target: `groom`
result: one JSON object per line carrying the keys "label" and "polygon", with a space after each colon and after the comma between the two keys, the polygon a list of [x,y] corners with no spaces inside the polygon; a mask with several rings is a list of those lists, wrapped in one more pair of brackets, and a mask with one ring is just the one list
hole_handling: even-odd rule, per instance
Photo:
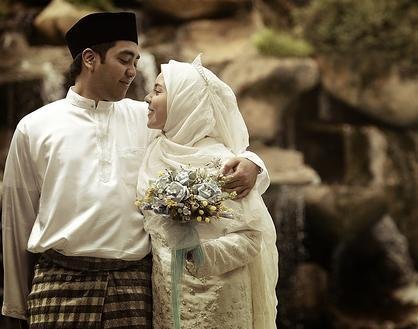
{"label": "groom", "polygon": [[[140,57],[135,16],[132,12],[91,14],[81,19],[67,32],[66,40],[74,61],[71,68],[76,84],[68,90],[67,97],[42,107],[23,118],[16,128],[6,164],[3,187],[3,251],[5,272],[3,314],[28,321],[31,327],[56,328],[109,328],[121,327],[152,328],[152,306],[150,281],[151,263],[149,235],[143,230],[143,221],[134,204],[138,170],[151,135],[147,127],[147,103],[124,98],[128,88],[136,75],[136,66]],[[242,198],[254,186],[260,167],[265,168],[262,162],[255,154],[246,153],[225,165],[225,172],[231,172],[228,189],[235,189]],[[268,178],[264,169],[257,182],[260,190],[264,191]]]}

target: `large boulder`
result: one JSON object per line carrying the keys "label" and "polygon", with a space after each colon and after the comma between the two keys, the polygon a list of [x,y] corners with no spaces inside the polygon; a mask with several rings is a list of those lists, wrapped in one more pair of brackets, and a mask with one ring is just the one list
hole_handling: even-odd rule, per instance
{"label": "large boulder", "polygon": [[371,187],[367,188],[361,187],[334,185],[324,185],[306,187],[304,193],[306,205],[306,245],[308,249],[308,253],[313,260],[319,263],[324,267],[329,269],[333,253],[338,244],[350,237],[354,236],[370,227],[384,215],[387,213],[387,200],[384,191],[379,187]]}
{"label": "large boulder", "polygon": [[5,32],[0,35],[0,68],[2,71],[12,69],[19,65],[22,60],[26,54],[28,50],[28,44],[24,35],[20,33],[16,32]]}
{"label": "large boulder", "polygon": [[334,60],[324,57],[320,57],[318,61],[321,73],[321,80],[324,87],[329,93],[370,116],[390,125],[404,127],[416,127],[418,124],[418,99],[410,96],[418,94],[418,79],[414,76],[403,76],[399,68],[395,67],[383,76],[375,77],[365,84],[364,79],[364,74],[351,66],[349,60]]}
{"label": "large boulder", "polygon": [[217,70],[217,71],[229,62],[252,49],[250,38],[255,29],[250,17],[246,16],[239,19],[202,20],[191,22],[180,27],[177,32],[176,42],[176,46],[180,59],[187,61],[192,61],[199,53],[203,53],[203,64]]}
{"label": "large boulder", "polygon": [[352,323],[363,324],[373,321],[378,324],[393,322],[399,328],[415,322],[418,312],[418,301],[416,297],[410,298],[418,293],[417,279],[408,250],[407,239],[401,234],[390,216],[384,216],[370,228],[345,241],[336,250],[333,269],[330,281],[331,293],[338,308]]}
{"label": "large boulder", "polygon": [[[320,228],[314,230],[319,234],[317,240],[324,244],[324,249],[332,249],[334,240],[342,238],[347,232],[344,225],[356,226],[355,222],[362,223],[361,219],[357,221],[356,216],[349,218],[346,214],[356,214],[358,210],[365,210],[374,204],[375,195],[381,202],[375,205],[377,209],[381,207],[390,213],[401,231],[408,238],[410,251],[418,269],[418,229],[416,223],[418,216],[418,153],[418,132],[414,130],[397,131],[381,127],[347,124],[318,123],[313,120],[303,123],[301,117],[295,117],[293,121],[300,124],[296,126],[297,142],[297,149],[303,152],[306,163],[316,171],[327,186],[315,190],[307,198],[307,212],[310,220],[318,219],[314,223],[322,223]],[[350,207],[353,197],[360,198],[358,205]],[[348,207],[340,205],[348,202]],[[332,205],[333,211],[326,205]],[[343,211],[336,211],[339,207]],[[361,199],[366,201],[363,205]]]}
{"label": "large boulder", "polygon": [[21,118],[25,115],[37,109],[46,103],[62,98],[65,94],[64,82],[65,73],[71,62],[71,58],[67,49],[63,47],[28,47],[25,52],[19,55],[15,65],[2,68],[2,73],[0,76],[0,102],[2,105],[3,119],[2,126],[13,129]]}
{"label": "large boulder", "polygon": [[153,27],[145,31],[140,37],[141,47],[154,55],[158,64],[164,63],[171,59],[191,62],[199,53],[203,54],[203,64],[218,73],[224,68],[226,64],[242,54],[251,51],[255,52],[251,44],[250,37],[254,33],[255,28],[250,17],[246,15],[244,19],[231,18],[212,20],[199,20],[183,24],[179,28],[173,25]]}
{"label": "large boulder", "polygon": [[292,27],[293,23],[292,12],[295,8],[308,4],[311,0],[255,0],[254,5],[257,16],[263,25],[274,28],[279,29]]}
{"label": "large boulder", "polygon": [[201,0],[197,1],[181,0],[143,0],[142,3],[147,12],[161,15],[179,20],[188,20],[200,18],[214,17],[215,16],[224,15],[240,8],[246,7],[252,1],[246,0]]}
{"label": "large boulder", "polygon": [[265,164],[269,173],[270,179],[272,185],[294,185],[299,186],[313,184],[318,184],[321,180],[315,171],[304,163],[303,154],[297,151],[283,149],[276,147],[268,147],[259,145],[251,148],[253,151],[258,154]]}
{"label": "large boulder", "polygon": [[35,18],[34,25],[48,43],[57,44],[63,44],[65,34],[74,23],[84,16],[95,11],[93,8],[82,7],[78,7],[64,0],[52,0],[46,8]]}
{"label": "large boulder", "polygon": [[387,152],[388,146],[388,141],[383,131],[374,126],[359,126],[347,124],[315,122],[314,120],[308,121],[309,117],[294,116],[291,121],[294,123],[294,128],[287,124],[286,129],[294,130],[293,134],[296,136],[296,147],[304,153],[306,160],[319,174],[324,181],[331,184],[338,183],[342,184],[367,186],[372,185],[383,185],[385,180],[389,178],[392,173],[387,171],[387,166],[388,156]]}
{"label": "large boulder", "polygon": [[271,57],[265,57],[251,52],[251,49],[248,54],[237,57],[224,69],[221,75],[222,79],[230,85],[237,95],[239,105],[249,130],[250,134],[252,140],[259,140],[263,142],[268,142],[274,140],[277,136],[282,127],[281,121],[283,113],[288,105],[303,93],[316,87],[319,81],[319,77],[317,65],[315,61],[309,58],[301,59],[293,58],[283,59],[279,59]]}

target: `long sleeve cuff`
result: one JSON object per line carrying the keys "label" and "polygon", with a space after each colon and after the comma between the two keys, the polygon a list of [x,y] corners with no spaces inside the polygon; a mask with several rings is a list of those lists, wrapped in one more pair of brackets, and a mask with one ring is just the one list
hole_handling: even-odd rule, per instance
{"label": "long sleeve cuff", "polygon": [[267,170],[265,165],[263,161],[259,156],[254,153],[250,151],[245,151],[238,156],[243,157],[251,161],[257,165],[261,170],[259,174],[258,175],[255,187],[261,196],[266,191],[270,184],[270,178]]}

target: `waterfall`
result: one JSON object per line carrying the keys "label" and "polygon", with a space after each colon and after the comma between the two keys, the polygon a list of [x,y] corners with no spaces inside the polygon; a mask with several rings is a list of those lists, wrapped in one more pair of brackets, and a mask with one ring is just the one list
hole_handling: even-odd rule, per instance
{"label": "waterfall", "polygon": [[288,329],[302,328],[302,314],[295,314],[291,310],[291,301],[294,300],[293,282],[298,265],[302,263],[306,258],[306,250],[304,246],[305,230],[305,219],[304,214],[305,204],[303,194],[303,187],[297,186],[283,185],[277,187],[275,204],[273,214],[277,235],[277,245],[279,252],[279,281],[276,290],[278,298],[278,328]]}

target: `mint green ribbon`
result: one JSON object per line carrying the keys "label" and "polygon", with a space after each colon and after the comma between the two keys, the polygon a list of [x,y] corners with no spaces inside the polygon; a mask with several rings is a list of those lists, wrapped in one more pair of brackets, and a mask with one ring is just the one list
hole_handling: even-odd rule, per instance
{"label": "mint green ribbon", "polygon": [[203,264],[204,257],[198,233],[193,224],[189,223],[185,224],[177,224],[181,226],[181,230],[175,229],[169,234],[177,233],[175,240],[175,244],[171,246],[171,295],[172,311],[174,326],[175,329],[180,329],[180,307],[181,287],[184,271],[186,258],[188,252],[191,252],[194,264],[197,266]]}

